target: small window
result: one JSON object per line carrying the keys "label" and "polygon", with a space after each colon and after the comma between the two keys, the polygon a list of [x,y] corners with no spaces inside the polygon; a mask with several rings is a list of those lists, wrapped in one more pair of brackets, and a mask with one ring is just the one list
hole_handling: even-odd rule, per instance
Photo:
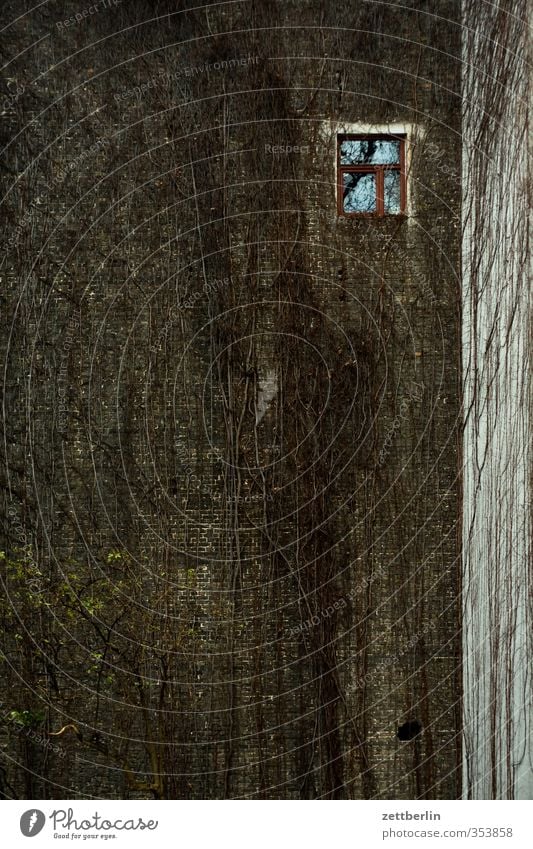
{"label": "small window", "polygon": [[375,216],[400,215],[405,213],[406,204],[405,155],[405,137],[395,136],[351,136],[338,136],[338,213],[343,216]]}

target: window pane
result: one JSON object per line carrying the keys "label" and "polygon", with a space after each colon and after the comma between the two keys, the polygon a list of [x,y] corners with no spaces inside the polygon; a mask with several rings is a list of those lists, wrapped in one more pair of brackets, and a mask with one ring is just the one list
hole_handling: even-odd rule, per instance
{"label": "window pane", "polygon": [[384,209],[385,213],[394,214],[400,213],[401,209],[400,190],[400,174],[399,170],[387,170],[384,174]]}
{"label": "window pane", "polygon": [[340,152],[342,165],[359,164],[400,164],[400,140],[391,140],[369,139],[367,140],[342,140]]}
{"label": "window pane", "polygon": [[356,212],[376,212],[376,181],[375,174],[359,173],[343,173],[343,210],[345,213]]}

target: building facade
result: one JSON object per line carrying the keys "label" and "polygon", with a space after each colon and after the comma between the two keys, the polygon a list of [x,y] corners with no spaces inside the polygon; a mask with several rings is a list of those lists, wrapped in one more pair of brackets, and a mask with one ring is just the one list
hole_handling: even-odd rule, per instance
{"label": "building facade", "polygon": [[6,245],[2,273],[6,315],[4,402],[4,674],[2,793],[20,798],[458,798],[462,793],[461,433],[461,10],[456,2],[329,4],[267,1],[177,9],[174,4],[133,2],[84,14],[71,2],[58,14],[45,6],[12,21],[4,111]]}

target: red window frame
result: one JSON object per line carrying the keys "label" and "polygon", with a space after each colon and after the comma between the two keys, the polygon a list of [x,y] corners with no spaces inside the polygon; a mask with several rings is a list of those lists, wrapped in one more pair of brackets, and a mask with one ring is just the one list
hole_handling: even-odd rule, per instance
{"label": "red window frame", "polygon": [[[406,215],[407,189],[405,162],[406,135],[378,134],[338,134],[337,139],[337,199],[338,215],[344,217],[391,217],[395,218]],[[369,141],[374,140],[393,141],[400,142],[400,162],[396,164],[363,164],[349,165],[341,164],[341,146],[343,142],[353,140]],[[376,210],[372,212],[357,211],[349,212],[344,210],[343,196],[344,188],[343,175],[346,173],[370,173],[375,175],[376,185]],[[398,170],[400,174],[400,211],[395,213],[385,211],[384,198],[384,177],[385,171]]]}

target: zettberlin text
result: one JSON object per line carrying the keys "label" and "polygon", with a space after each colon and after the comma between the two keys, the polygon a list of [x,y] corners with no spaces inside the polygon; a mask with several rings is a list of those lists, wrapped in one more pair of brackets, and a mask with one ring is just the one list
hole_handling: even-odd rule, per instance
{"label": "zettberlin text", "polygon": [[435,813],[431,811],[426,811],[418,813],[412,813],[408,811],[401,811],[403,812],[386,813],[382,813],[382,820],[432,820],[440,820],[442,816],[438,813]]}

